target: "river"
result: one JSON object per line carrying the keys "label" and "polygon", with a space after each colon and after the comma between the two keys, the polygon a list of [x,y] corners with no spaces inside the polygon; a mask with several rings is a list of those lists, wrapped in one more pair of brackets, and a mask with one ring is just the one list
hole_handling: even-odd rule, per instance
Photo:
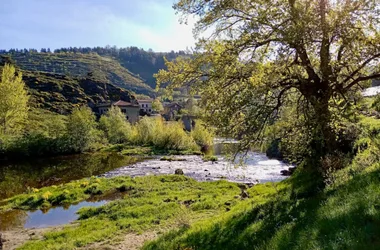
{"label": "river", "polygon": [[[245,157],[238,155],[234,162],[229,161],[225,156],[235,144],[231,142],[215,144],[214,153],[219,157],[217,162],[203,161],[201,156],[174,156],[171,161],[163,160],[159,157],[148,159],[126,156],[115,153],[100,153],[65,156],[7,163],[0,166],[0,200],[25,192],[29,188],[37,188],[64,183],[74,180],[94,176],[112,177],[117,176],[138,176],[168,174],[174,174],[176,169],[181,169],[185,175],[200,181],[212,181],[224,179],[229,181],[255,184],[272,181],[280,181],[287,178],[279,173],[290,166],[280,161],[268,159],[265,154],[250,151]],[[97,200],[90,200],[66,207],[58,207],[45,211],[29,211],[13,210],[0,215],[0,231],[22,228],[37,228],[67,224],[77,219],[77,210],[85,206],[100,206],[111,200],[122,198],[121,197],[101,197]]]}

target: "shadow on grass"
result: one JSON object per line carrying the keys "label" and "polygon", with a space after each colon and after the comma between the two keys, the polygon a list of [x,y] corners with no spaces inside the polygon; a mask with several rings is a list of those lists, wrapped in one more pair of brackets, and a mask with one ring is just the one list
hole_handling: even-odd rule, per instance
{"label": "shadow on grass", "polygon": [[323,192],[321,187],[313,176],[298,175],[286,181],[289,186],[272,197],[266,203],[259,205],[250,205],[235,213],[218,220],[206,221],[204,225],[187,230],[172,231],[155,241],[146,244],[143,249],[280,249],[284,250],[293,249],[380,249],[380,215],[379,211],[380,205],[379,190],[380,178],[380,171],[373,172],[357,176],[330,193]]}

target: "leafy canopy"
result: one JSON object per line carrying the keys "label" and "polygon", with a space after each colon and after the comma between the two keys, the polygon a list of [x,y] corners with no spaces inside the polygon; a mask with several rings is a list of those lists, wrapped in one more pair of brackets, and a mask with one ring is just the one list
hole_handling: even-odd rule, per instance
{"label": "leafy canopy", "polygon": [[332,121],[338,117],[335,113],[341,113],[348,108],[359,85],[380,76],[378,61],[380,57],[380,5],[378,0],[277,0],[270,1],[257,0],[180,0],[173,6],[185,18],[191,14],[199,17],[195,30],[198,35],[207,30],[212,31],[212,36],[208,39],[200,39],[191,58],[179,58],[173,62],[166,61],[168,70],[161,70],[156,76],[159,84],[170,82],[169,89],[186,85],[201,94],[206,116],[211,123],[219,128],[219,133],[226,136],[238,137],[242,139],[242,148],[246,148],[254,141],[260,140],[266,125],[273,123],[285,106],[294,106],[298,115],[294,117],[301,125],[309,127],[311,140],[309,146],[323,156],[336,150],[336,137],[333,130]]}

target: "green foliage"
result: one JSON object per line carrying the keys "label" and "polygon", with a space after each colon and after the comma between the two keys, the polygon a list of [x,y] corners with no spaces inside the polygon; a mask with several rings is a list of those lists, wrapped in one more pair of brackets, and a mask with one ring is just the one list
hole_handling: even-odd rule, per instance
{"label": "green foliage", "polygon": [[203,157],[203,161],[209,161],[214,162],[218,161],[218,157],[216,156],[210,155],[206,155]]}
{"label": "green foliage", "polygon": [[160,118],[155,118],[143,117],[137,124],[132,127],[134,132],[131,141],[132,144],[143,145],[150,145],[161,149],[172,150],[181,150],[192,149],[196,150],[197,147],[192,137],[184,131],[182,124],[178,122],[174,122],[166,123]]}
{"label": "green foliage", "polygon": [[116,107],[112,107],[105,115],[102,115],[99,121],[99,126],[101,130],[105,133],[108,140],[111,144],[123,143],[127,142],[129,137],[131,133],[131,125],[127,120],[125,115],[121,112],[120,108]]}
{"label": "green foliage", "polygon": [[339,127],[342,123],[342,117],[350,113],[358,98],[359,85],[380,77],[380,69],[377,64],[380,54],[380,34],[377,28],[380,23],[377,1],[364,1],[348,2],[343,0],[335,1],[322,0],[310,1],[263,1],[257,0],[229,1],[207,0],[179,0],[173,7],[185,17],[196,15],[198,19],[195,31],[200,33],[206,30],[212,30],[213,34],[212,39],[199,39],[196,49],[191,58],[178,58],[174,61],[166,61],[167,70],[160,70],[156,76],[158,85],[170,83],[168,87],[172,91],[181,87],[190,87],[192,93],[199,93],[202,98],[201,102],[206,119],[217,128],[217,133],[224,137],[241,138],[241,149],[249,149],[256,143],[265,142],[265,128],[279,118],[283,108],[290,104],[297,115],[291,117],[297,126],[287,134],[287,139],[293,144],[290,151],[295,152],[299,149],[300,154],[294,156],[295,160],[305,156],[312,158],[318,167],[325,156],[331,154],[339,154]]}
{"label": "green foliage", "polygon": [[373,103],[372,102],[372,107],[375,111],[380,112],[380,95],[378,95],[375,99]]}
{"label": "green foliage", "polygon": [[99,132],[96,128],[96,123],[95,116],[89,107],[82,107],[81,108],[74,110],[68,117],[67,129],[68,133],[68,139],[71,145],[72,149],[76,152],[82,152],[91,148],[91,147],[99,138]]}
{"label": "green foliage", "polygon": [[152,109],[157,112],[161,112],[165,109],[164,108],[160,100],[158,99],[154,99],[154,101],[152,103]]}
{"label": "green foliage", "polygon": [[195,128],[191,131],[191,135],[196,143],[198,145],[203,148],[207,147],[207,148],[212,146],[213,145],[214,133],[212,130],[213,129],[208,128],[201,120],[197,120],[196,123]]}
{"label": "green foliage", "polygon": [[3,68],[1,77],[0,88],[1,97],[0,98],[0,139],[4,136],[16,136],[22,133],[23,130],[27,121],[28,113],[28,101],[29,97],[25,88],[25,84],[22,80],[22,74],[19,72],[17,75],[16,72],[15,67],[7,64]]}

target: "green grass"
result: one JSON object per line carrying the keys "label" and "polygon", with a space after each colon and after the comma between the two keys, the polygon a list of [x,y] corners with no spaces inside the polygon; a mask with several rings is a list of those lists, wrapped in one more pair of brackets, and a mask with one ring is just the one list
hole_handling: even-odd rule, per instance
{"label": "green grass", "polygon": [[203,157],[203,161],[209,161],[214,162],[218,161],[218,157],[213,155],[206,155]]}
{"label": "green grass", "polygon": [[4,201],[6,204],[0,207],[0,210],[17,209],[29,210],[42,208],[45,209],[55,206],[60,206],[72,204],[85,200],[95,195],[102,195],[110,192],[114,192],[128,185],[134,188],[134,181],[128,177],[121,177],[112,179],[92,177],[56,186],[45,187],[40,189],[32,188],[25,193],[10,198]]}
{"label": "green grass", "polygon": [[177,158],[170,156],[163,156],[165,157],[161,157],[160,160],[161,161],[171,161],[169,162],[174,161],[186,161],[186,159],[182,158]]}
{"label": "green grass", "polygon": [[299,174],[277,185],[269,183],[264,185],[258,185],[248,190],[252,198],[238,204],[230,211],[216,218],[201,221],[194,224],[187,229],[175,229],[156,240],[145,244],[144,249],[282,249],[380,249],[380,238],[378,233],[380,229],[380,163],[359,174],[350,176],[349,180],[339,185],[333,185],[323,190],[311,184],[315,182],[313,176],[307,173]]}
{"label": "green grass", "polygon": [[[66,227],[62,230],[46,233],[43,240],[28,241],[21,249],[75,249],[96,242],[117,238],[118,235],[130,232],[138,233],[148,230],[160,230],[164,231],[168,228],[188,228],[193,222],[208,218],[213,218],[227,211],[240,202],[239,196],[240,190],[237,184],[221,181],[211,183],[203,182],[198,182],[184,176],[171,175],[169,176],[151,176],[135,178],[116,178],[108,180],[100,179],[99,187],[99,191],[107,186],[120,187],[124,186],[128,192],[124,199],[112,202],[101,207],[93,208],[84,208],[79,211],[80,216],[79,225]],[[84,189],[79,185],[87,180],[77,181],[62,186],[60,191],[55,191],[52,187],[39,190],[37,196],[49,191],[55,195],[68,193],[77,193],[79,197],[85,197]],[[19,200],[31,197],[36,194],[28,194],[14,199]],[[90,186],[99,182],[95,180]]]}

